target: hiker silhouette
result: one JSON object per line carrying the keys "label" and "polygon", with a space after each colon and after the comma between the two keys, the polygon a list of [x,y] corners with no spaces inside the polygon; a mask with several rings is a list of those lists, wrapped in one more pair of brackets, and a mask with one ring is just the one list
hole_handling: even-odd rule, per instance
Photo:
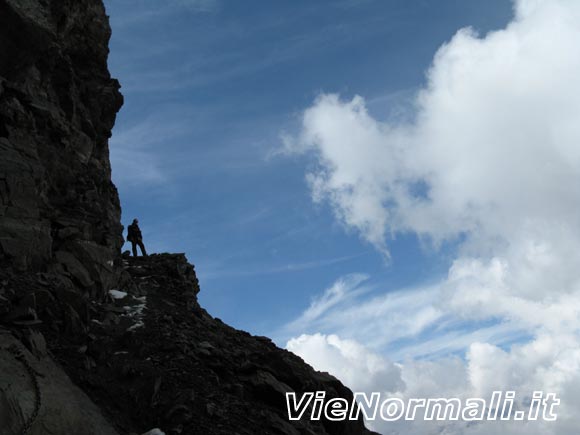
{"label": "hiker silhouette", "polygon": [[128,226],[128,231],[127,240],[131,242],[132,246],[132,252],[134,257],[138,256],[137,255],[137,247],[138,245],[143,256],[147,256],[147,255],[142,239],[142,234],[140,229],[138,225],[138,219],[134,219],[131,225]]}

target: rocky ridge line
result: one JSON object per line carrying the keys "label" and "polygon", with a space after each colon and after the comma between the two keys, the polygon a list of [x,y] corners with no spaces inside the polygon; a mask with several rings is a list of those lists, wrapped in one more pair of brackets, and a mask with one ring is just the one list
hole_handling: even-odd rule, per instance
{"label": "rocky ridge line", "polygon": [[51,347],[72,378],[111,416],[122,432],[141,431],[153,427],[160,427],[169,434],[236,434],[240,435],[267,434],[309,435],[316,434],[368,434],[361,421],[334,423],[327,420],[288,422],[284,393],[326,390],[329,397],[343,397],[352,400],[352,393],[335,378],[325,373],[316,372],[299,357],[274,345],[268,337],[257,337],[230,327],[207,313],[197,302],[196,295],[199,289],[195,271],[182,254],[161,254],[143,258],[125,257],[124,264],[132,279],[122,291],[112,290],[110,300],[91,304],[91,321],[87,334],[65,344],[58,336]]}

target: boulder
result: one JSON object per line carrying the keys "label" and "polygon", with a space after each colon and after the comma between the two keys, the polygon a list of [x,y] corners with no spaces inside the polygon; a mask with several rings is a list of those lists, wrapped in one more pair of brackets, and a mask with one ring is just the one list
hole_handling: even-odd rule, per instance
{"label": "boulder", "polygon": [[[104,418],[97,407],[70,379],[45,352],[37,352],[35,357],[16,339],[4,330],[0,330],[0,402],[0,425],[3,435],[20,435],[24,427],[34,413],[38,404],[38,415],[32,422],[28,435],[55,435],[72,434],[95,435],[119,435],[112,425]],[[43,341],[37,334],[32,340],[36,343],[35,349],[39,351]],[[35,388],[36,382],[38,386],[38,392]]]}

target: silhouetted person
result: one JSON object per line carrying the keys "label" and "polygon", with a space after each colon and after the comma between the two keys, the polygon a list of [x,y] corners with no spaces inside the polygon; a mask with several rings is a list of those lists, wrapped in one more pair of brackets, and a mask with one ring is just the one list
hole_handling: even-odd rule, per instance
{"label": "silhouetted person", "polygon": [[128,231],[127,240],[131,242],[132,246],[132,252],[134,257],[138,256],[137,255],[137,247],[138,245],[143,256],[147,256],[147,255],[142,239],[142,234],[140,229],[138,225],[138,219],[134,219],[131,225],[128,226]]}

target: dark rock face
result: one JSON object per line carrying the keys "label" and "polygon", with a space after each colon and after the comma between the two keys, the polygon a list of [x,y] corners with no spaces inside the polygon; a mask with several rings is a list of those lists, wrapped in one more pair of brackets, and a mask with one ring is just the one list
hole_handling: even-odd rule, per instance
{"label": "dark rock face", "polygon": [[[117,81],[110,78],[107,66],[109,26],[101,0],[0,0],[0,374],[0,426],[2,434],[20,434],[30,424],[30,434],[141,433],[158,426],[168,434],[216,434],[370,435],[361,421],[288,421],[284,393],[325,390],[328,397],[352,398],[352,393],[333,376],[315,371],[296,355],[276,347],[267,337],[257,337],[231,328],[202,309],[196,300],[199,287],[193,266],[180,254],[153,255],[147,258],[121,258],[122,232],[118,194],[112,182],[107,142],[122,100]],[[69,376],[81,389],[72,385]]]}
{"label": "dark rock face", "polygon": [[[21,434],[26,421],[38,402],[38,415],[37,420],[42,421],[42,425],[33,423],[27,435],[55,435],[72,434],[95,435],[119,435],[112,425],[103,416],[100,410],[68,377],[48,356],[45,349],[34,347],[34,351],[30,352],[17,340],[12,336],[4,334],[0,327],[2,342],[8,344],[8,349],[0,348],[0,420],[0,427],[3,435]],[[15,382],[15,380],[27,380],[31,382],[34,375],[41,395],[29,394],[27,382]],[[12,349],[22,353],[30,365],[32,374],[20,360],[14,358]]]}
{"label": "dark rock face", "polygon": [[[114,418],[121,432],[142,432],[151,427],[159,427],[168,434],[248,434],[321,434],[347,435],[370,434],[361,421],[339,422],[302,420],[297,422],[288,420],[284,393],[326,390],[328,397],[341,397],[352,400],[352,393],[333,376],[315,371],[296,355],[276,347],[267,337],[257,337],[232,328],[210,315],[198,305],[196,297],[199,287],[193,268],[181,254],[161,254],[143,258],[126,257],[124,264],[132,279],[128,281],[123,293],[112,292],[118,299],[93,305],[94,312],[87,335],[79,341],[63,344],[61,339],[57,352],[67,371],[86,392]],[[49,336],[49,343],[56,337]]]}
{"label": "dark rock face", "polygon": [[92,294],[111,287],[117,279],[113,265],[122,244],[119,201],[115,186],[111,183],[108,142],[117,112],[122,104],[118,82],[110,77],[107,67],[108,45],[110,30],[101,0],[0,0],[0,263],[24,271],[53,271],[69,279]]}

